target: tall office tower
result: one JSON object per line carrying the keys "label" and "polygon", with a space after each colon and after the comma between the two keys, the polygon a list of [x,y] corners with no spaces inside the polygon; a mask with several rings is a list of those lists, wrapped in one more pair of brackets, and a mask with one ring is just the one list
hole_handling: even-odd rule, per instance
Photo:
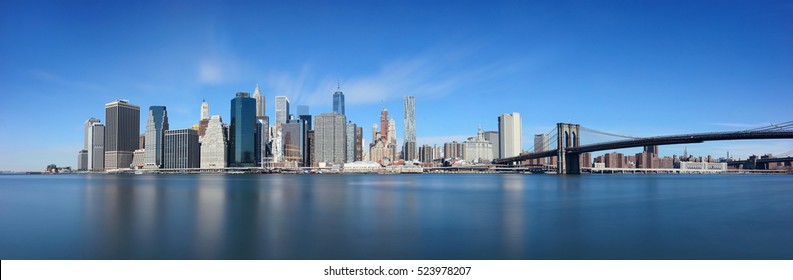
{"label": "tall office tower", "polygon": [[209,106],[206,100],[202,100],[201,111],[201,116],[200,120],[208,120],[210,119],[209,110]]}
{"label": "tall office tower", "polygon": [[356,127],[355,138],[355,161],[362,161],[363,159],[363,145],[364,141],[363,136],[363,128],[361,127]]}
{"label": "tall office tower", "polygon": [[325,113],[317,116],[315,122],[315,150],[316,162],[340,163],[345,161],[346,143],[346,118],[342,115],[334,113]]}
{"label": "tall office tower", "polygon": [[257,165],[264,167],[264,161],[267,157],[267,153],[268,151],[267,147],[270,140],[269,135],[269,116],[257,116],[256,119],[255,149],[254,154],[255,152]]}
{"label": "tall office tower", "polygon": [[417,159],[416,152],[417,152],[416,143],[416,135],[415,112],[415,100],[414,96],[405,96],[403,101],[404,105],[404,137],[403,154],[405,160],[412,160]]}
{"label": "tall office tower", "polygon": [[396,137],[397,137],[396,133],[396,129],[395,120],[391,118],[388,123],[388,130],[387,135],[388,143],[391,144],[397,145]]}
{"label": "tall office tower", "polygon": [[266,115],[266,98],[260,93],[258,82],[257,84],[254,91],[253,98],[255,99],[256,105],[255,104],[256,110],[256,117],[261,117]]}
{"label": "tall office tower", "polygon": [[298,116],[306,115],[310,115],[309,108],[309,106],[307,105],[298,105],[297,108],[297,112]]}
{"label": "tall office tower", "polygon": [[484,138],[492,144],[492,158],[495,159],[499,158],[499,135],[497,131],[485,131],[484,134]]}
{"label": "tall office tower", "polygon": [[192,129],[178,129],[176,130],[168,130],[164,131],[164,154],[163,158],[164,168],[200,168],[200,151],[197,131]]}
{"label": "tall office tower", "polygon": [[534,151],[532,152],[541,152],[550,150],[550,139],[548,134],[535,134],[534,137]]}
{"label": "tall office tower", "polygon": [[416,142],[416,134],[415,111],[415,100],[414,96],[405,96],[404,99],[404,141]]}
{"label": "tall office tower", "polygon": [[145,149],[145,133],[139,135],[139,142],[138,149]]}
{"label": "tall office tower", "polygon": [[289,99],[285,96],[276,96],[276,119],[275,126],[278,126],[280,124],[286,123],[290,114],[289,105]]}
{"label": "tall office tower", "polygon": [[[311,166],[311,160],[310,155],[311,147],[309,147],[310,144],[308,140],[309,135],[308,133],[313,130],[312,121],[312,117],[308,111],[308,106],[301,106],[306,107],[299,116],[299,119],[302,124],[303,132],[302,130],[303,139],[301,151],[303,151],[303,166]],[[301,111],[300,108],[299,106],[299,111]]]}
{"label": "tall office tower", "polygon": [[163,167],[163,156],[164,152],[163,147],[164,131],[169,130],[167,111],[166,106],[149,106],[145,136],[148,140],[145,144],[144,161],[144,168],[149,169],[157,169]]}
{"label": "tall office tower", "polygon": [[303,123],[299,120],[291,120],[281,126],[281,132],[283,147],[284,162],[291,164],[293,166],[301,166],[303,162],[303,142],[304,138],[303,131]]}
{"label": "tall office tower", "polygon": [[140,107],[129,103],[123,99],[105,104],[106,113],[105,140],[104,149],[105,147],[105,169],[109,170],[123,168],[130,168],[133,158],[134,152],[138,146],[140,126]]}
{"label": "tall office tower", "polygon": [[105,153],[104,145],[105,141],[105,126],[102,124],[97,122],[92,124],[89,130],[88,140],[89,139],[87,154],[87,170],[92,171],[102,171],[106,168],[104,167]]}
{"label": "tall office tower", "polygon": [[498,117],[499,129],[499,158],[504,158],[517,156],[521,153],[522,139],[522,121],[519,113],[514,112],[511,114],[503,114]]}
{"label": "tall office tower", "polygon": [[255,153],[256,147],[255,139],[256,127],[255,108],[256,104],[254,99],[247,93],[239,92],[234,99],[231,100],[231,121],[229,131],[229,144],[228,159],[230,167],[249,167],[256,166],[256,157]]}
{"label": "tall office tower", "polygon": [[224,131],[221,117],[216,115],[211,117],[209,120],[208,126],[203,141],[200,147],[200,166],[202,169],[225,168],[227,165],[227,139]]}
{"label": "tall office tower", "polygon": [[355,161],[356,143],[356,129],[357,129],[356,125],[350,121],[346,125],[346,144],[345,163],[351,163]]}
{"label": "tall office tower", "polygon": [[315,166],[316,162],[315,153],[314,145],[315,147],[315,131],[313,130],[309,130],[311,131],[308,131],[306,139],[307,139],[305,149],[305,154],[309,154],[308,155],[305,167],[306,166]]}
{"label": "tall office tower", "polygon": [[380,137],[386,140],[387,142],[388,138],[388,134],[387,134],[389,129],[388,124],[389,124],[388,119],[388,112],[387,110],[384,106],[381,111],[380,123],[381,129],[380,133]]}
{"label": "tall office tower", "polygon": [[100,120],[96,118],[92,117],[90,118],[84,122],[84,144],[83,148],[84,150],[88,150],[91,148],[90,143],[90,132],[92,128],[93,124],[100,123]]}
{"label": "tall office tower", "polygon": [[339,85],[336,92],[334,93],[333,98],[333,112],[340,115],[345,115],[345,104],[343,92],[340,89],[340,85]]}
{"label": "tall office tower", "polygon": [[84,122],[84,144],[83,148],[78,155],[78,170],[85,171],[89,170],[89,162],[88,158],[91,150],[91,132],[93,124],[99,123],[100,120],[92,117]]}
{"label": "tall office tower", "polygon": [[88,169],[88,151],[84,149],[78,152],[77,169],[79,171],[87,171]]}

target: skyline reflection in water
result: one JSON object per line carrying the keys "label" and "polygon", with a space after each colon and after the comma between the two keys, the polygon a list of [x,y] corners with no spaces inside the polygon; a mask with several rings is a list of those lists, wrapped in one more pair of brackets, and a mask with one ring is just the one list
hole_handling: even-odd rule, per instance
{"label": "skyline reflection in water", "polygon": [[769,175],[754,176],[606,175],[569,176],[476,174],[370,175],[93,175],[0,176],[0,258],[7,259],[792,259],[793,252],[793,176]]}

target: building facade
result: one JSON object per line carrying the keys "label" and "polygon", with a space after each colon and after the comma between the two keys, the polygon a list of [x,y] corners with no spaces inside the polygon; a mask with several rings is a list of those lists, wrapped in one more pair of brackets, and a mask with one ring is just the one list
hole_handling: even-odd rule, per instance
{"label": "building facade", "polygon": [[105,140],[105,126],[100,123],[93,123],[89,132],[89,146],[87,158],[87,169],[94,172],[103,171],[105,170],[104,161],[105,163],[105,150],[104,146]]}
{"label": "building facade", "polygon": [[256,110],[255,114],[257,118],[262,117],[266,115],[266,101],[265,96],[262,95],[259,89],[259,85],[257,84],[254,91],[253,97],[255,100],[256,105],[255,106]]}
{"label": "building facade", "polygon": [[106,119],[104,143],[105,157],[104,164],[106,170],[110,170],[124,168],[130,168],[133,160],[134,152],[139,147],[140,117],[140,107],[136,105],[131,104],[124,100],[118,100],[105,105]]}
{"label": "building facade", "polygon": [[356,131],[357,127],[355,123],[349,121],[346,125],[346,145],[345,162],[350,163],[355,162],[356,144],[357,143],[356,138]]}
{"label": "building facade", "polygon": [[223,126],[221,117],[216,115],[211,117],[209,120],[206,132],[200,147],[200,168],[205,169],[221,169],[227,167],[227,138]]}
{"label": "building facade", "polygon": [[166,130],[164,133],[164,168],[172,169],[175,168],[200,168],[200,151],[197,131],[192,129],[180,129],[176,130]]}
{"label": "building facade", "polygon": [[255,110],[256,105],[255,100],[247,93],[241,92],[236,94],[235,98],[231,100],[231,119],[229,131],[229,144],[228,159],[230,167],[250,167],[257,166],[256,161],[256,142],[255,144],[256,124]]}
{"label": "building facade", "polygon": [[492,147],[492,158],[495,159],[499,158],[499,135],[498,131],[485,131],[484,134],[484,139],[490,142]]}
{"label": "building facade", "polygon": [[340,86],[338,86],[336,91],[333,96],[333,112],[340,115],[345,115],[345,104],[344,95],[340,88]]}
{"label": "building facade", "polygon": [[290,105],[289,99],[285,96],[276,96],[276,119],[275,126],[286,123],[289,117],[290,113],[289,109]]}
{"label": "building facade", "polygon": [[163,156],[164,152],[163,147],[164,131],[169,130],[167,111],[166,106],[150,106],[148,112],[146,127],[145,138],[149,141],[145,141],[144,168],[151,169],[155,169],[162,168],[163,164]]}
{"label": "building facade", "polygon": [[281,134],[284,148],[283,152],[284,158],[284,162],[289,163],[293,166],[302,166],[304,161],[303,154],[304,139],[303,130],[303,123],[299,119],[290,121],[282,125],[281,130]]}
{"label": "building facade", "polygon": [[403,156],[406,161],[417,159],[416,134],[415,105],[415,96],[406,96],[403,98],[404,112],[404,133]]}
{"label": "building facade", "polygon": [[346,159],[346,118],[342,115],[334,113],[327,113],[316,116],[315,126],[315,149],[316,162],[337,163],[343,163]]}
{"label": "building facade", "polygon": [[493,160],[492,155],[492,144],[484,138],[484,133],[480,127],[477,132],[477,136],[469,138],[463,143],[465,147],[464,160],[468,162],[481,163],[488,163]]}
{"label": "building facade", "polygon": [[498,117],[499,129],[499,158],[506,158],[520,155],[522,143],[522,121],[519,113],[515,112],[511,114],[503,114]]}

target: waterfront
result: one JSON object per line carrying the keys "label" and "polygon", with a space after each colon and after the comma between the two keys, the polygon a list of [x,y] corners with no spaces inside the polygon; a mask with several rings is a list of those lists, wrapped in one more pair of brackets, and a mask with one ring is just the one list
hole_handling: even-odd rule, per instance
{"label": "waterfront", "polygon": [[0,175],[0,258],[5,259],[789,259],[793,258],[793,175],[592,175],[568,176],[501,174],[332,175],[306,176],[280,174],[260,175],[125,175],[78,174],[53,176],[37,175]]}

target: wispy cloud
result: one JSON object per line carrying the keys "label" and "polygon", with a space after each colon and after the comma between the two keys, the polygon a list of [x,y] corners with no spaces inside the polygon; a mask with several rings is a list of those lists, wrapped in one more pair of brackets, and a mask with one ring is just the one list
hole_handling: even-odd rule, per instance
{"label": "wispy cloud", "polygon": [[[342,78],[341,87],[346,97],[345,102],[350,105],[374,104],[407,95],[429,98],[437,98],[453,93],[468,84],[497,75],[498,69],[510,69],[506,66],[494,64],[474,66],[470,66],[465,63],[463,55],[422,54],[414,57],[397,59],[382,65],[379,70],[372,74]],[[332,73],[321,75],[313,75],[311,65],[304,65],[299,73],[295,74],[281,71],[275,71],[266,76],[265,86],[276,95],[286,95],[294,102],[311,105],[327,104],[327,94],[337,88],[337,76]]]}
{"label": "wispy cloud", "polygon": [[80,89],[85,90],[89,90],[100,91],[104,89],[103,87],[99,85],[94,83],[77,80],[63,77],[63,76],[50,72],[38,70],[33,71],[28,72],[32,77],[49,82],[57,84],[58,86],[62,86]]}

